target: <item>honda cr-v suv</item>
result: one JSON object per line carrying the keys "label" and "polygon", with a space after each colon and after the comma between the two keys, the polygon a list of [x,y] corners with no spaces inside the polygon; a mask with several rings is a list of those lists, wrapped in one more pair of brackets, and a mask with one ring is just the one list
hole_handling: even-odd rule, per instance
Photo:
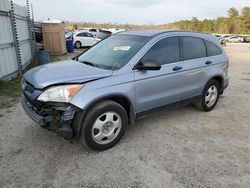
{"label": "honda cr-v suv", "polygon": [[68,139],[78,139],[92,149],[105,150],[115,145],[122,138],[128,125],[133,123],[136,118],[154,109],[172,104],[181,104],[194,103],[196,107],[204,111],[209,111],[214,108],[220,96],[228,85],[228,58],[216,37],[208,34],[182,31],[162,31],[142,30],[140,31],[128,31],[116,34],[102,41],[84,53],[72,60],[44,65],[32,69],[23,76],[22,87],[23,92],[22,103],[23,109],[32,119],[43,127],[56,131],[58,135]]}

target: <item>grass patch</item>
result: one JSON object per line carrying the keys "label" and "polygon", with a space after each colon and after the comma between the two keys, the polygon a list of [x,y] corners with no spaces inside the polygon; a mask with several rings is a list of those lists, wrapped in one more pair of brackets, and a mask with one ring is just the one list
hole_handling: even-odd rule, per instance
{"label": "grass patch", "polygon": [[0,81],[0,109],[5,108],[11,107],[12,106],[18,101],[19,101],[21,93],[21,87],[20,82],[21,84],[21,80],[20,76],[9,81]]}
{"label": "grass patch", "polygon": [[[20,100],[21,92],[21,77],[19,76],[17,77],[12,79],[8,81],[1,81],[0,79],[0,109],[7,108],[11,107]],[[32,63],[30,65],[26,67],[23,71],[23,74],[29,70],[30,69],[36,66],[36,64]]]}
{"label": "grass patch", "polygon": [[21,80],[20,77],[16,77],[18,78],[15,78],[9,81],[0,81],[0,95],[10,95],[8,96],[16,95],[14,94],[18,91],[20,91],[20,86],[21,88],[20,84]]}

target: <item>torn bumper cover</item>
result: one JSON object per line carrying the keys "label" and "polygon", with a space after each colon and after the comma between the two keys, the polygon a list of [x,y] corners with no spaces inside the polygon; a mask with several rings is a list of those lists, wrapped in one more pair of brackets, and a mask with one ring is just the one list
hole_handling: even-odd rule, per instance
{"label": "torn bumper cover", "polygon": [[79,125],[73,125],[74,120],[74,116],[75,118],[77,112],[81,111],[82,110],[70,104],[66,103],[50,103],[36,104],[39,102],[35,101],[31,101],[27,98],[24,96],[22,96],[21,103],[23,108],[26,113],[30,118],[41,126],[57,132],[57,135],[63,137],[67,139],[69,139],[73,137],[76,131],[79,131]]}

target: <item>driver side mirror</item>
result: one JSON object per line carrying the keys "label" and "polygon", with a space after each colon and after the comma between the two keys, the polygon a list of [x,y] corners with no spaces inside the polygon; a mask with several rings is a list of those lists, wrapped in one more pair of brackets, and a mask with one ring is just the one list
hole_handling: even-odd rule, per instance
{"label": "driver side mirror", "polygon": [[147,61],[143,62],[141,61],[136,67],[137,70],[160,70],[161,68],[161,64],[157,61],[150,60],[152,61]]}

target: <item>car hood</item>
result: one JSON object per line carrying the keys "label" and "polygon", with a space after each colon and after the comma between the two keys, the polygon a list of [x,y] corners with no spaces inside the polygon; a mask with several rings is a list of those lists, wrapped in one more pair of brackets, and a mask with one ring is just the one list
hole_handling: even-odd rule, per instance
{"label": "car hood", "polygon": [[38,89],[42,89],[51,85],[64,84],[77,83],[81,83],[106,77],[111,76],[113,71],[111,70],[102,69],[94,67],[72,60],[66,60],[68,61],[63,61],[39,66],[34,68],[30,70],[24,74],[24,79],[33,86]]}

